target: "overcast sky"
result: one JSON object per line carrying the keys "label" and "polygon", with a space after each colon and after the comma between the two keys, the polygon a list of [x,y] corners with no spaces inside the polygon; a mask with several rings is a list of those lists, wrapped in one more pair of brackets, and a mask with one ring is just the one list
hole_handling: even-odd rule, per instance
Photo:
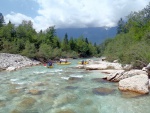
{"label": "overcast sky", "polygon": [[144,8],[150,1],[150,0],[1,0],[0,3],[0,11],[4,16],[6,24],[9,20],[13,23],[17,25],[21,23],[23,19],[24,20],[31,20],[33,23],[33,27],[38,31],[42,29],[44,30],[50,26],[56,25],[55,26],[55,28],[59,28],[86,27],[103,27],[103,26],[107,27],[111,27],[116,26],[116,24],[121,17],[125,18],[131,11],[138,11]]}

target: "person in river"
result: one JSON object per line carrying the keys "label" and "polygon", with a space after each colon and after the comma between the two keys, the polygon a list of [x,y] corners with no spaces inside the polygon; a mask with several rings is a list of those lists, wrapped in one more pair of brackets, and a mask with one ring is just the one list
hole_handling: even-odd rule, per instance
{"label": "person in river", "polygon": [[81,62],[82,66],[84,64],[84,60],[82,60]]}
{"label": "person in river", "polygon": [[52,62],[53,61],[49,60],[47,66],[52,66]]}
{"label": "person in river", "polygon": [[65,59],[65,63],[67,63],[67,59]]}

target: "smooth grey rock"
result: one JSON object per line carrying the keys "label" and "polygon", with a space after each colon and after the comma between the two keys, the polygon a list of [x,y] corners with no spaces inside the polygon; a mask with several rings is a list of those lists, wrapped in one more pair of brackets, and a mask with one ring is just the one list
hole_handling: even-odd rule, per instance
{"label": "smooth grey rock", "polygon": [[123,91],[133,91],[138,93],[145,94],[149,93],[149,89],[148,88],[149,84],[149,80],[147,75],[143,74],[139,75],[138,75],[124,79],[119,81],[119,89]]}

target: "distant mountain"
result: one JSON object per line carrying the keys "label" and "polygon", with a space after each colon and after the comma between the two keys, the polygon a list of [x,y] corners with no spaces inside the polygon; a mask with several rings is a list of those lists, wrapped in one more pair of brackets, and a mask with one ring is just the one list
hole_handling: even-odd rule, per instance
{"label": "distant mountain", "polygon": [[73,38],[77,38],[81,36],[83,36],[87,38],[89,38],[87,39],[93,43],[99,44],[103,42],[106,38],[111,38],[115,36],[117,31],[117,29],[116,31],[117,27],[108,28],[100,27],[95,27],[93,28],[70,28],[56,29],[56,35],[62,39],[63,39],[66,33],[68,34],[68,38],[73,37]]}

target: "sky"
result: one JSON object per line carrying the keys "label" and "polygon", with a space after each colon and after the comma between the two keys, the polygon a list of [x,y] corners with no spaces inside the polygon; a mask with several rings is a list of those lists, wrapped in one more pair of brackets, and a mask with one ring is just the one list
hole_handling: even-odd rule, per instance
{"label": "sky", "polygon": [[116,26],[119,19],[122,18],[126,19],[126,16],[132,12],[130,11],[138,11],[146,7],[150,1],[150,0],[0,0],[0,11],[3,15],[6,23],[10,21],[14,24],[17,25],[21,24],[22,20],[27,20],[27,21],[31,20],[33,22],[33,26],[36,30],[37,31],[44,30],[51,26],[55,26],[55,28],[75,28],[96,27],[112,27]]}

